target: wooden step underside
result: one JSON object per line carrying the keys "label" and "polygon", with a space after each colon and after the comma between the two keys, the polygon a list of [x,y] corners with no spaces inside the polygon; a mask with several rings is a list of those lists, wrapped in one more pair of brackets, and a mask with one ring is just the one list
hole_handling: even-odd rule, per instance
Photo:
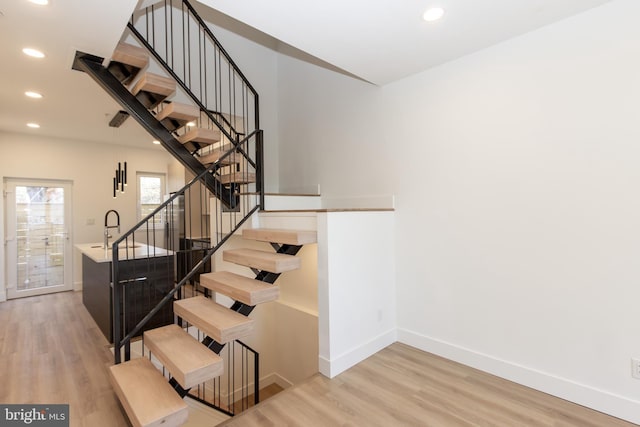
{"label": "wooden step underside", "polygon": [[134,427],[166,427],[183,425],[188,419],[188,406],[173,389],[162,375],[147,358],[140,358],[109,367],[110,378],[115,391],[119,398],[131,422]]}
{"label": "wooden step underside", "polygon": [[183,144],[192,143],[197,143],[199,147],[203,146],[213,144],[220,141],[221,137],[221,134],[219,130],[210,129],[202,128],[195,128],[178,137],[178,140]]}
{"label": "wooden step underside", "polygon": [[168,325],[163,327],[144,332],[144,343],[156,358],[160,361],[183,388],[188,389],[210,379],[220,376],[223,371],[223,359],[200,343],[177,325]]}
{"label": "wooden step underside", "polygon": [[199,118],[200,112],[199,108],[192,105],[174,102],[172,102],[163,106],[162,110],[156,115],[156,119],[160,121],[170,132],[184,126],[190,122],[194,122]]}
{"label": "wooden step underside", "polygon": [[275,300],[279,298],[279,286],[270,284],[226,271],[220,271],[200,275],[200,284],[204,287],[223,294],[251,306]]}
{"label": "wooden step underside", "polygon": [[296,246],[315,243],[317,242],[317,231],[306,230],[268,229],[244,229],[243,232],[242,237],[246,239],[275,243],[294,245]]}
{"label": "wooden step underside", "polygon": [[[224,155],[230,148],[229,146],[214,150],[202,156],[198,157],[198,159],[202,164],[206,165],[210,165],[214,163]],[[235,152],[233,152],[219,162],[222,165],[227,165],[236,164],[240,163],[241,157],[243,156]]]}
{"label": "wooden step underside", "polygon": [[250,334],[253,328],[253,320],[218,304],[209,299],[202,296],[179,300],[174,303],[174,311],[177,315],[196,327],[215,340],[220,343],[226,343],[246,336]]}
{"label": "wooden step underside", "polygon": [[143,74],[131,90],[131,92],[146,108],[150,109],[155,107],[161,102],[174,93],[176,89],[176,82],[172,79],[148,72]]}
{"label": "wooden step underside", "polygon": [[148,65],[149,59],[147,51],[140,47],[121,42],[120,42],[113,53],[111,61],[107,68],[120,81],[125,85],[134,80],[138,73]]}
{"label": "wooden step underside", "polygon": [[256,182],[256,177],[255,173],[247,172],[233,172],[235,173],[225,174],[220,176],[219,179],[221,183],[225,185],[233,183],[238,184],[248,184]]}
{"label": "wooden step underside", "polygon": [[288,271],[299,269],[301,265],[301,261],[298,257],[291,255],[274,253],[251,249],[242,248],[223,251],[223,260],[229,262],[249,267],[274,273],[282,273]]}

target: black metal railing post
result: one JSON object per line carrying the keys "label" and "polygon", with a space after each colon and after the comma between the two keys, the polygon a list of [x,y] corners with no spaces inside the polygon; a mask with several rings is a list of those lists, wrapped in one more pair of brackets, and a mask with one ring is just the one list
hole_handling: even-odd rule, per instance
{"label": "black metal railing post", "polygon": [[259,397],[260,388],[259,385],[259,353],[255,352],[254,359],[254,404],[258,404],[260,400]]}
{"label": "black metal railing post", "polygon": [[[122,297],[121,294],[121,290],[119,284],[119,273],[118,262],[119,258],[116,243],[112,245],[111,285],[112,289],[112,309],[113,313],[112,328],[113,344],[120,343],[121,335],[121,308],[120,301]],[[119,346],[114,345],[115,364],[119,364],[121,361],[121,356]]]}
{"label": "black metal railing post", "polygon": [[265,210],[265,200],[264,177],[264,146],[263,131],[259,131],[257,135],[256,142],[256,155],[257,159],[256,164],[256,190],[259,195],[259,205],[261,210]]}

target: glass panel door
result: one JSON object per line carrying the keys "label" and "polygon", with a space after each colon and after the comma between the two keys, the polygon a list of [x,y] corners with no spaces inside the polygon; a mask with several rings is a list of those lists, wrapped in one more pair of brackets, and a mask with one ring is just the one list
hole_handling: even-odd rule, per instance
{"label": "glass panel door", "polygon": [[68,290],[72,290],[71,248],[69,232],[70,226],[71,198],[71,184],[66,182],[46,181],[39,182],[31,181],[10,180],[7,184],[7,248],[8,298],[15,298]]}

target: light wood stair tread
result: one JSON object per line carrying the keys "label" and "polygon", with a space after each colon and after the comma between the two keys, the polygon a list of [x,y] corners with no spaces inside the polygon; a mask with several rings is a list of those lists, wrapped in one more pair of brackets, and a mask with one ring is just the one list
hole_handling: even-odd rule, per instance
{"label": "light wood stair tread", "polygon": [[162,375],[147,358],[140,358],[109,367],[112,384],[131,422],[134,427],[154,427],[161,426],[166,427],[183,425],[188,419],[188,406],[173,389]]}
{"label": "light wood stair tread", "polygon": [[138,99],[138,101],[148,109],[154,108],[175,92],[176,88],[176,83],[173,79],[147,72],[142,75],[134,85],[130,92]]}
{"label": "light wood stair tread", "polygon": [[282,254],[251,249],[242,248],[223,251],[223,260],[229,262],[274,273],[279,273],[299,269],[301,265],[300,258],[292,255]]}
{"label": "light wood stair tread", "polygon": [[278,299],[279,295],[279,286],[270,284],[226,271],[219,271],[200,275],[200,284],[204,287],[228,296],[231,298],[252,306],[262,303],[272,301]]}
{"label": "light wood stair tread", "polygon": [[149,61],[149,56],[146,50],[140,47],[120,42],[113,53],[111,60],[107,68],[122,84],[126,85],[135,79],[139,72],[147,66]]}
{"label": "light wood stair tread", "polygon": [[191,388],[207,380],[220,376],[223,371],[223,359],[200,343],[177,325],[168,325],[144,332],[144,343],[156,358],[163,364],[182,387],[186,389]]}
{"label": "light wood stair tread", "polygon": [[178,137],[178,140],[183,144],[190,142],[194,142],[200,144],[213,144],[221,140],[221,134],[219,130],[210,129],[204,128],[195,128]]}
{"label": "light wood stair tread", "polygon": [[202,296],[183,299],[174,303],[174,312],[188,322],[195,326],[209,336],[213,338],[220,343],[226,343],[246,336],[251,333],[253,326],[253,320],[245,316],[233,311]]}
{"label": "light wood stair tread", "polygon": [[302,245],[316,243],[317,241],[317,232],[312,230],[295,230],[279,229],[258,228],[254,229],[244,229],[243,232],[242,237],[246,239],[268,242],[292,245]]}
{"label": "light wood stair tread", "polygon": [[[214,150],[202,156],[198,157],[198,159],[201,163],[205,165],[209,165],[214,163],[220,159],[230,148],[229,146]],[[222,165],[226,165],[235,164],[239,163],[242,156],[234,151],[226,157],[220,162]]]}
{"label": "light wood stair tread", "polygon": [[156,119],[160,121],[168,118],[184,122],[189,122],[197,120],[200,116],[200,112],[199,108],[193,105],[175,102],[171,102],[163,106],[162,110],[156,115]]}
{"label": "light wood stair tread", "polygon": [[233,173],[221,175],[219,179],[222,184],[229,184],[233,183],[240,184],[247,184],[256,182],[256,174],[251,172],[233,172]]}
{"label": "light wood stair tread", "polygon": [[167,97],[173,94],[176,89],[176,83],[173,79],[152,73],[148,72],[141,76],[134,86],[131,91],[134,96],[141,92],[147,92]]}
{"label": "light wood stair tread", "polygon": [[149,56],[147,52],[144,48],[122,42],[119,42],[112,56],[112,60],[121,63],[126,64],[139,69],[142,69],[146,67],[149,61]]}

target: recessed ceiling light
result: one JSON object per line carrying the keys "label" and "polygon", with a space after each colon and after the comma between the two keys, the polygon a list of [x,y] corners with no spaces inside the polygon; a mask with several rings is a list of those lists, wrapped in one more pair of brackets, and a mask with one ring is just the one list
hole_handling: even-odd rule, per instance
{"label": "recessed ceiling light", "polygon": [[35,129],[40,128],[40,125],[36,123],[27,123],[27,125],[29,128],[33,128]]}
{"label": "recessed ceiling light", "polygon": [[194,121],[190,121],[192,122],[188,122],[186,125],[186,126],[191,127],[196,126],[196,122]]}
{"label": "recessed ceiling light", "polygon": [[35,4],[38,5],[47,5],[49,4],[49,0],[29,0],[30,2]]}
{"label": "recessed ceiling light", "polygon": [[153,140],[152,143],[156,145],[160,145],[161,144],[160,141],[156,140]]}
{"label": "recessed ceiling light", "polygon": [[43,95],[37,92],[31,91],[26,91],[25,94],[28,97],[36,99],[39,99],[43,97]]}
{"label": "recessed ceiling light", "polygon": [[423,19],[428,22],[436,21],[442,18],[445,12],[443,8],[438,7],[434,7],[425,11],[423,15]]}
{"label": "recessed ceiling light", "polygon": [[40,51],[32,48],[25,48],[21,51],[25,54],[32,57],[39,58],[44,58],[45,54]]}

